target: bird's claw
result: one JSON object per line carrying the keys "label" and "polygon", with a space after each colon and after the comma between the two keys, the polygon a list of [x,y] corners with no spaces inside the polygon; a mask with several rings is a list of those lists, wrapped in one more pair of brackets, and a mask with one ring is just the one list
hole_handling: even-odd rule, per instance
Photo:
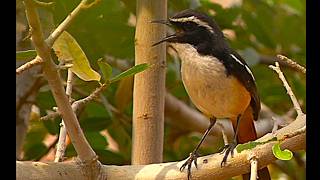
{"label": "bird's claw", "polygon": [[188,180],[191,180],[191,171],[192,161],[197,169],[198,169],[197,164],[197,159],[199,155],[197,152],[194,152],[190,153],[190,154],[188,158],[185,162],[180,168],[181,173],[185,168],[187,165]]}
{"label": "bird's claw", "polygon": [[224,167],[222,166],[226,165],[227,159],[229,154],[231,154],[232,159],[234,155],[234,150],[237,144],[235,141],[234,143],[228,144],[224,146],[222,152],[220,152],[220,154],[225,153],[223,159],[221,163],[221,167]]}

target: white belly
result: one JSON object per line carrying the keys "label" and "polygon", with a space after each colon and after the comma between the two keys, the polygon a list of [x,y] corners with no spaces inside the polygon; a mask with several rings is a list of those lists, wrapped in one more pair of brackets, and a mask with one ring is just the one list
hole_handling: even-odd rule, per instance
{"label": "white belly", "polygon": [[198,109],[211,118],[213,116],[217,118],[234,118],[243,113],[249,104],[250,102],[250,94],[235,77],[231,75],[227,77],[225,68],[221,62],[217,59],[209,58],[209,56],[198,56],[195,49],[190,45],[186,44],[173,44],[173,47],[177,50],[181,60],[181,73],[184,86],[192,101]]}

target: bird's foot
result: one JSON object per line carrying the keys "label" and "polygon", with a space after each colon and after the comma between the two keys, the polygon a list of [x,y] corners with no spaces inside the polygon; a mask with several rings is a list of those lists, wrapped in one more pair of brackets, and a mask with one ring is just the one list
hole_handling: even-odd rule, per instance
{"label": "bird's foot", "polygon": [[197,152],[191,152],[189,156],[185,163],[180,167],[180,168],[181,173],[185,168],[187,165],[188,180],[191,180],[191,171],[192,161],[197,169],[197,159],[199,155]]}
{"label": "bird's foot", "polygon": [[229,154],[231,154],[232,159],[234,155],[234,150],[237,144],[236,142],[232,142],[234,143],[226,144],[223,148],[223,150],[219,153],[222,154],[224,153],[224,155],[223,159],[221,163],[221,167],[224,167],[222,166],[226,165],[227,159]]}

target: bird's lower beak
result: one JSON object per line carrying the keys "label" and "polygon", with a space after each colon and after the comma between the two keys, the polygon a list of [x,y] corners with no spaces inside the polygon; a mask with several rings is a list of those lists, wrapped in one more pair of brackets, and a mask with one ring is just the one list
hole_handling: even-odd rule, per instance
{"label": "bird's lower beak", "polygon": [[[170,35],[166,37],[158,42],[153,44],[152,47],[160,44],[164,42],[165,42],[175,39],[177,37],[176,34],[171,34],[173,35]],[[151,21],[151,23],[155,23],[167,25],[167,26],[172,27],[172,24],[166,20],[153,20],[155,21]]]}
{"label": "bird's lower beak", "polygon": [[171,34],[173,35],[170,35],[166,37],[158,42],[153,44],[152,47],[153,47],[162,43],[165,42],[169,41],[170,43],[170,40],[176,39],[177,38],[176,34]]}

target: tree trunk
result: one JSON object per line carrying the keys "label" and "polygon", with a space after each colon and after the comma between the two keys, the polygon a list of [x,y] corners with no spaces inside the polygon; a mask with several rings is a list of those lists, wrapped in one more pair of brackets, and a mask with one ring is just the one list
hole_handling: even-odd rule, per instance
{"label": "tree trunk", "polygon": [[165,79],[166,61],[166,48],[165,43],[154,47],[151,47],[153,43],[161,40],[166,34],[166,26],[149,23],[153,20],[166,19],[167,9],[167,1],[149,0],[137,0],[137,17],[135,41],[135,64],[147,63],[153,66],[149,69],[136,75],[134,83],[133,110],[133,136],[132,159],[132,164],[146,164],[162,162],[163,144],[164,116]]}

